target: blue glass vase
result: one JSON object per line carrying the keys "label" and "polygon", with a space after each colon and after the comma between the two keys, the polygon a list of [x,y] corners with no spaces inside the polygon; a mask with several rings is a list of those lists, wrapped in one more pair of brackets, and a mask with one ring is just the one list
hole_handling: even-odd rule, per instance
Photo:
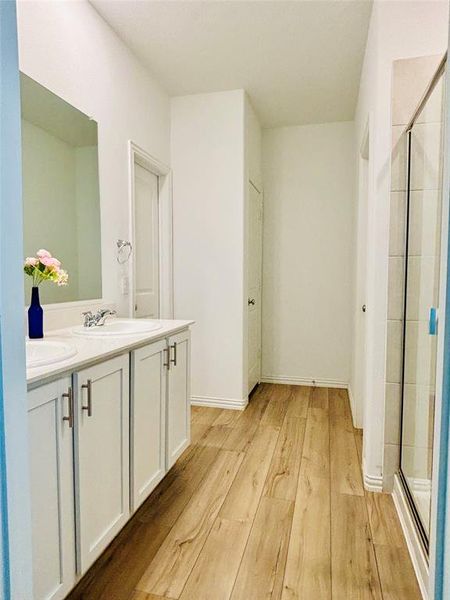
{"label": "blue glass vase", "polygon": [[28,310],[28,334],[30,339],[34,339],[43,338],[43,310],[40,304],[39,295],[39,287],[32,287],[31,303]]}

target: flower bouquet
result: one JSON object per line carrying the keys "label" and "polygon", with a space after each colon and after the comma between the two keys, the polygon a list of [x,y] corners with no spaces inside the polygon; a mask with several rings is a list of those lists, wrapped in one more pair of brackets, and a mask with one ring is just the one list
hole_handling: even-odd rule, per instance
{"label": "flower bouquet", "polygon": [[60,261],[51,255],[46,249],[41,249],[37,252],[35,257],[26,257],[24,265],[24,273],[32,278],[32,292],[31,303],[28,312],[28,320],[29,338],[43,338],[43,310],[40,304],[39,295],[39,285],[45,281],[50,281],[60,286],[65,286],[68,282],[68,275],[66,271],[62,269]]}

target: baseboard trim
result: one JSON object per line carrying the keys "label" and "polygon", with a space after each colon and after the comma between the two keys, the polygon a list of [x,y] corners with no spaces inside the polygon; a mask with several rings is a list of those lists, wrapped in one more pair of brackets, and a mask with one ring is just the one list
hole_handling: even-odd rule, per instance
{"label": "baseboard trim", "polygon": [[365,489],[370,492],[381,493],[383,489],[383,480],[382,476],[374,475],[367,474],[364,470],[363,475],[363,480]]}
{"label": "baseboard trim", "polygon": [[352,419],[353,417],[354,399],[353,393],[350,384],[348,384],[347,388],[350,404],[352,411]]}
{"label": "baseboard trim", "polygon": [[327,379],[302,378],[289,376],[275,375],[262,375],[261,381],[264,383],[285,384],[290,385],[309,386],[324,387],[348,389],[348,383],[343,381]]}
{"label": "baseboard trim", "polygon": [[429,479],[417,478],[412,478],[410,484],[410,486],[413,491],[430,493],[431,491],[431,482]]}
{"label": "baseboard trim", "polygon": [[202,406],[218,408],[240,410],[244,410],[248,404],[248,398],[240,399],[242,400],[217,397],[191,396],[191,405],[196,406]]}
{"label": "baseboard trim", "polygon": [[429,572],[429,566],[413,521],[409,509],[398,475],[394,475],[394,487],[392,495],[394,503],[401,525],[414,569],[422,596],[423,600],[428,600]]}
{"label": "baseboard trim", "polygon": [[350,384],[348,384],[347,389],[350,403],[351,413],[353,425],[356,429],[363,429],[363,423],[356,420],[356,412],[355,399]]}

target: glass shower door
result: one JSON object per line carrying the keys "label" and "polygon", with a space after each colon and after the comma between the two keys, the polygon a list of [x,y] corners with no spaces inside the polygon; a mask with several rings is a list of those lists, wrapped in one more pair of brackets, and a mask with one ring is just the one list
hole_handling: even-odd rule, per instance
{"label": "glass shower door", "polygon": [[424,102],[408,132],[408,164],[407,233],[405,268],[404,346],[403,363],[401,466],[401,473],[424,544],[427,549],[430,526],[436,369],[439,298],[440,252],[441,248],[442,168],[443,107],[444,81],[442,74]]}

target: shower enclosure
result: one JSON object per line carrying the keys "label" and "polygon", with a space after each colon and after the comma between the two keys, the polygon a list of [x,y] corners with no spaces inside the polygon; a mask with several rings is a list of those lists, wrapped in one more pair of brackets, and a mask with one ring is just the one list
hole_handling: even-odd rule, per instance
{"label": "shower enclosure", "polygon": [[442,193],[444,79],[445,63],[442,63],[424,98],[404,134],[407,151],[406,232],[403,330],[402,397],[400,455],[400,475],[424,548],[428,553],[432,480],[437,346],[439,305]]}

